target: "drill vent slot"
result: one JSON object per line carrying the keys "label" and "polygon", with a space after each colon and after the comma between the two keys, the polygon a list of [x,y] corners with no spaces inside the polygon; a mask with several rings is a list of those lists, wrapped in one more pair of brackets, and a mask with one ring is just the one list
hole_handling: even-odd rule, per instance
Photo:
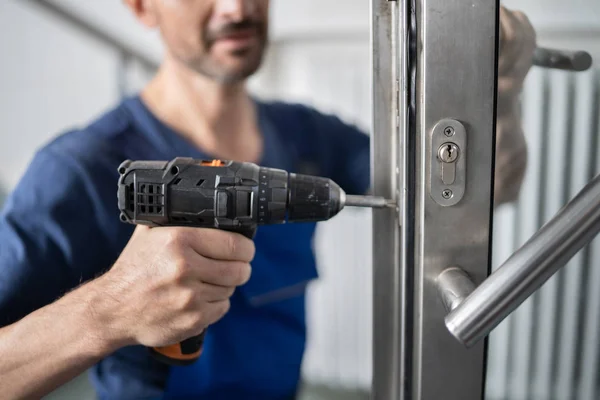
{"label": "drill vent slot", "polygon": [[173,185],[178,185],[181,181],[182,179],[181,178],[177,178],[173,181]]}
{"label": "drill vent slot", "polygon": [[[162,185],[158,184],[150,184],[140,183],[137,199],[138,213],[148,215],[163,215],[164,196],[163,194]],[[130,200],[133,196],[133,190],[130,196]]]}
{"label": "drill vent slot", "polygon": [[129,208],[130,212],[134,212],[135,210],[135,201],[134,184],[132,183],[131,182],[128,186],[128,195],[129,193],[128,200]]}
{"label": "drill vent slot", "polygon": [[196,184],[196,186],[201,186],[205,181],[205,179],[200,179]]}

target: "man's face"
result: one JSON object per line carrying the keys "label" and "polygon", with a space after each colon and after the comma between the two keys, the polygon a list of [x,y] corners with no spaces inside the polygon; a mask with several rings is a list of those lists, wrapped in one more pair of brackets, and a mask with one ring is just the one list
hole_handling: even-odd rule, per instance
{"label": "man's face", "polygon": [[259,68],[267,45],[269,0],[152,0],[152,10],[168,50],[173,57],[199,73],[224,83],[240,81],[250,76]]}

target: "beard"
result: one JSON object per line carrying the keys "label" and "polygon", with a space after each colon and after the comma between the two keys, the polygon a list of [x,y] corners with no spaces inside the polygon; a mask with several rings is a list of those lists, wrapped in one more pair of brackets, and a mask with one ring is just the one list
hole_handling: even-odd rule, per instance
{"label": "beard", "polygon": [[186,62],[187,66],[196,72],[220,83],[227,84],[236,83],[245,80],[256,72],[261,67],[264,51],[264,47],[260,49],[245,49],[229,53],[231,56],[239,59],[235,66],[226,65],[215,60],[208,55],[197,58]]}
{"label": "beard", "polygon": [[[209,78],[224,84],[230,84],[242,81],[254,74],[261,66],[267,45],[267,37],[265,24],[249,20],[224,25],[217,30],[206,30],[204,36],[204,40],[203,44],[204,50],[203,54],[186,61],[186,63],[192,70]],[[233,61],[229,63],[221,62],[210,55],[214,44],[221,38],[250,29],[256,31],[257,43],[249,47],[230,51],[227,56]]]}

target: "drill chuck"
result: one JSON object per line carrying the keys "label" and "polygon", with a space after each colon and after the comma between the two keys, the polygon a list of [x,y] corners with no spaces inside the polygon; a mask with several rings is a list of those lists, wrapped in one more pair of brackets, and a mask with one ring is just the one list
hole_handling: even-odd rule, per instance
{"label": "drill chuck", "polygon": [[336,183],[327,178],[312,176],[295,174],[291,173],[289,177],[288,222],[295,222],[324,221],[331,218],[340,212],[343,207],[343,202],[344,192]]}

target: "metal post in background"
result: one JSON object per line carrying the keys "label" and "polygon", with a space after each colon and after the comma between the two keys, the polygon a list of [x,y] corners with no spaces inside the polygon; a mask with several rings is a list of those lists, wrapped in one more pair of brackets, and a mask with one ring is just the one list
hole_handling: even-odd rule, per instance
{"label": "metal post in background", "polygon": [[[405,272],[402,268],[399,245],[401,233],[397,210],[389,209],[373,209],[373,294],[373,362],[372,399],[408,399],[402,391],[409,385],[407,367],[410,357],[406,352],[406,339],[405,335],[408,315],[406,305]],[[397,199],[398,193],[399,122],[398,109],[405,108],[407,104],[399,104],[399,59],[402,53],[401,49],[405,46],[398,22],[398,5],[406,1],[371,0],[372,83],[372,96],[373,112],[371,157],[373,175],[372,179],[374,195]]]}

